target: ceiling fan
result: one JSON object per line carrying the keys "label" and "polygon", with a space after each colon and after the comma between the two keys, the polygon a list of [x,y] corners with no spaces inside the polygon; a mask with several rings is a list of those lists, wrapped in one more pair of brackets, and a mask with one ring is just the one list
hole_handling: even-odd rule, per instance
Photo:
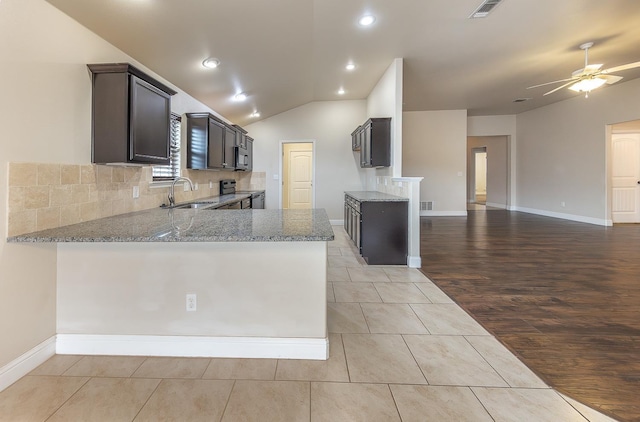
{"label": "ceiling fan", "polygon": [[598,88],[605,84],[613,84],[624,78],[610,73],[618,72],[629,69],[640,67],[640,61],[601,70],[602,64],[588,64],[588,49],[594,45],[593,41],[580,45],[580,49],[585,50],[585,67],[577,70],[573,72],[571,78],[564,79],[555,81],[532,86],[526,89],[530,89],[548,85],[566,82],[562,85],[544,94],[544,96],[551,94],[563,88],[567,87],[576,92],[585,92],[585,97],[588,97],[589,92],[594,89]]}

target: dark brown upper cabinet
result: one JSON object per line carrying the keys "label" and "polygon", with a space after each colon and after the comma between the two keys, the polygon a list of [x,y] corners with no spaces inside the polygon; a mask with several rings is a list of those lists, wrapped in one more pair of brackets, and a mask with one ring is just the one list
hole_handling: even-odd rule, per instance
{"label": "dark brown upper cabinet", "polygon": [[171,97],[175,91],[128,63],[122,64],[87,64],[92,76],[92,162],[99,164],[170,164],[170,131]]}
{"label": "dark brown upper cabinet", "polygon": [[237,125],[233,125],[236,131],[236,136],[235,145],[242,148],[247,148],[247,131],[241,127]]}
{"label": "dark brown upper cabinet", "polygon": [[380,167],[389,167],[391,155],[390,147],[391,131],[391,118],[369,118],[363,125],[358,127],[352,134],[352,149],[360,151],[360,166],[363,168]]}
{"label": "dark brown upper cabinet", "polygon": [[235,153],[234,149],[236,141],[236,129],[209,113],[187,113],[187,168],[192,169],[216,169],[235,170]]}
{"label": "dark brown upper cabinet", "polygon": [[248,154],[248,165],[246,170],[248,171],[252,171],[253,169],[253,145],[254,139],[248,136],[246,138],[246,147]]}

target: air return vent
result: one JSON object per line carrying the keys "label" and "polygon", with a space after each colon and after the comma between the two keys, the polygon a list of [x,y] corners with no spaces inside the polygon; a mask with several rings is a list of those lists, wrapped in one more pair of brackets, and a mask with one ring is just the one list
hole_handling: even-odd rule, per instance
{"label": "air return vent", "polygon": [[421,201],[420,204],[420,210],[423,211],[429,211],[433,210],[433,201]]}
{"label": "air return vent", "polygon": [[483,18],[489,15],[489,13],[503,0],[485,0],[469,17],[470,19],[479,18]]}

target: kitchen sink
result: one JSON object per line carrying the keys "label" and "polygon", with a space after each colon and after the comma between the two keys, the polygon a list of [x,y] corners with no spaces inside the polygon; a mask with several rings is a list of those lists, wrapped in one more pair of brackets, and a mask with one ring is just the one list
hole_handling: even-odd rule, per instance
{"label": "kitchen sink", "polygon": [[193,202],[195,203],[190,203],[176,206],[173,208],[178,209],[203,209],[212,208],[216,206],[217,206],[217,204],[209,202]]}

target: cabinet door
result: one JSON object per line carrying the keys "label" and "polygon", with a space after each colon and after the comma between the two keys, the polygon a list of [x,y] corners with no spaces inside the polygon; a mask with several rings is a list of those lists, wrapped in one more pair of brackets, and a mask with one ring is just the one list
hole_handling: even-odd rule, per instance
{"label": "cabinet door", "polygon": [[209,119],[208,148],[208,157],[207,168],[224,168],[224,145],[225,127],[223,124],[212,119]]}
{"label": "cabinet door", "polygon": [[129,161],[156,164],[169,164],[170,158],[170,96],[152,85],[135,76],[130,75],[130,132]]}
{"label": "cabinet door", "polygon": [[236,136],[236,131],[233,127],[225,127],[224,146],[224,156],[223,167],[226,169],[235,169],[235,151],[234,151]]}
{"label": "cabinet door", "polygon": [[246,146],[248,157],[248,164],[247,171],[252,171],[253,169],[253,139],[249,137],[246,137]]}
{"label": "cabinet door", "polygon": [[359,127],[351,134],[352,140],[352,150],[357,151],[361,150],[360,149],[361,141],[361,135],[362,131],[361,130],[361,126],[357,126]]}
{"label": "cabinet door", "polygon": [[362,132],[361,143],[362,141],[361,148],[361,167],[371,167],[371,123],[369,123],[363,127]]}
{"label": "cabinet door", "polygon": [[187,114],[187,168],[192,169],[206,169],[208,164],[208,147],[209,119],[206,117],[194,117]]}

